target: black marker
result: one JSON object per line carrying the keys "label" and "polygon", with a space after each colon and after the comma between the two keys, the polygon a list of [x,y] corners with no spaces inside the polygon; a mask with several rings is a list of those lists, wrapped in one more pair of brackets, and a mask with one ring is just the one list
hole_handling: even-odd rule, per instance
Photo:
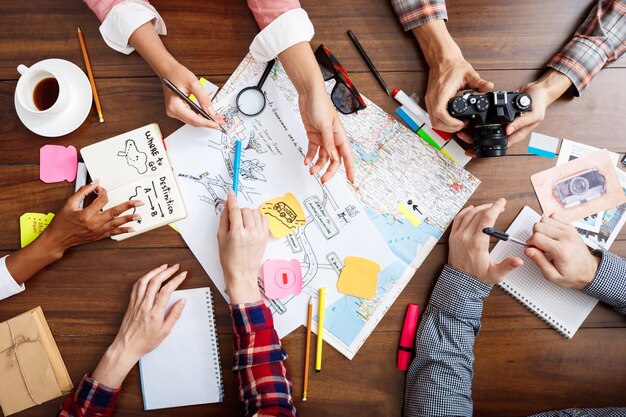
{"label": "black marker", "polygon": [[508,241],[527,247],[531,247],[527,243],[515,238],[509,236],[507,233],[500,231],[493,227],[488,227],[483,229],[483,233],[496,238],[503,241]]}

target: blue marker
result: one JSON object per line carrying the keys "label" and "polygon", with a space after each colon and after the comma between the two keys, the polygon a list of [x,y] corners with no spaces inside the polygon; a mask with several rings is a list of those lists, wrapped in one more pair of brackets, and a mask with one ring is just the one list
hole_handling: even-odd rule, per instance
{"label": "blue marker", "polygon": [[235,144],[235,151],[233,171],[233,190],[236,196],[238,192],[239,178],[241,159],[242,144],[240,140],[237,140]]}

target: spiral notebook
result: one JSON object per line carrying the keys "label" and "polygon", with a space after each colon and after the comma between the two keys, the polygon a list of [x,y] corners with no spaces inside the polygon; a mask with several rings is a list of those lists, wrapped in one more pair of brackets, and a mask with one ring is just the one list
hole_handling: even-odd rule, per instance
{"label": "spiral notebook", "polygon": [[143,396],[145,410],[149,410],[219,402],[223,402],[223,388],[219,350],[212,296],[210,287],[175,291],[169,300],[168,308],[180,299],[185,298],[186,304],[182,314],[169,335],[156,349],[142,357],[139,363]]}
{"label": "spiral notebook", "polygon": [[[596,299],[574,289],[563,288],[546,280],[535,263],[524,255],[524,248],[520,245],[506,241],[500,241],[491,252],[491,256],[496,263],[512,256],[520,257],[524,261],[524,265],[511,272],[499,286],[516,299],[532,312],[568,339],[572,338],[597,303]],[[526,242],[531,237],[533,225],[542,217],[530,208],[525,206],[506,232],[511,236]]]}

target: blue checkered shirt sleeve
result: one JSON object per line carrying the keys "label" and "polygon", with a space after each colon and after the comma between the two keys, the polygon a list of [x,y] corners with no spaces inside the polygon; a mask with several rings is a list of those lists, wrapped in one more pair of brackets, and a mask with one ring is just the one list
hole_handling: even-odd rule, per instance
{"label": "blue checkered shirt sleeve", "polygon": [[416,356],[408,370],[404,406],[404,415],[408,417],[427,416],[472,416],[471,388],[472,384],[474,356],[473,352],[474,340],[479,331],[483,303],[482,299],[489,295],[491,287],[470,276],[446,265],[438,280],[417,332],[416,341]]}
{"label": "blue checkered shirt sleeve", "polygon": [[584,291],[589,295],[611,306],[622,315],[626,315],[626,259],[607,251],[601,251],[602,260],[594,279]]}

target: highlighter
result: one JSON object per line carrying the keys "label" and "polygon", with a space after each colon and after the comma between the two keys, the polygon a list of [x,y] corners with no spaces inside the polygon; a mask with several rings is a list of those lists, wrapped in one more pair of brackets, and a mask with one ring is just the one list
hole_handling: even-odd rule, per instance
{"label": "highlighter", "polygon": [[408,369],[414,350],[415,340],[415,336],[417,328],[419,309],[418,305],[414,304],[408,304],[398,349],[398,360],[397,365],[399,370],[405,371]]}

